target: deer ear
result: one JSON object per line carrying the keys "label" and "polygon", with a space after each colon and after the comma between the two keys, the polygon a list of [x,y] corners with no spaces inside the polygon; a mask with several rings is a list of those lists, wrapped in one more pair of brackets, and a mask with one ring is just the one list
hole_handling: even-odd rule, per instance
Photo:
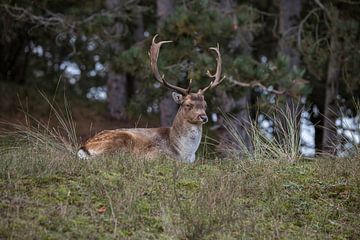
{"label": "deer ear", "polygon": [[182,104],[183,100],[183,95],[176,92],[172,92],[172,96],[174,100],[177,104]]}

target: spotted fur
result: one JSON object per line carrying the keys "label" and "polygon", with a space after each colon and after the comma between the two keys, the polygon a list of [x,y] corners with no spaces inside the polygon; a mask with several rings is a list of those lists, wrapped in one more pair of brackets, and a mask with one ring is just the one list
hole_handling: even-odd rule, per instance
{"label": "spotted fur", "polygon": [[207,120],[205,111],[206,107],[206,103],[202,94],[194,93],[185,96],[174,94],[174,100],[181,105],[171,127],[167,128],[134,128],[126,129],[106,130],[99,133],[85,142],[85,144],[79,149],[78,154],[79,158],[84,158],[94,156],[105,153],[126,152],[137,155],[152,157],[163,155],[186,162],[191,162],[195,161],[195,154],[200,144],[202,135],[202,126]]}

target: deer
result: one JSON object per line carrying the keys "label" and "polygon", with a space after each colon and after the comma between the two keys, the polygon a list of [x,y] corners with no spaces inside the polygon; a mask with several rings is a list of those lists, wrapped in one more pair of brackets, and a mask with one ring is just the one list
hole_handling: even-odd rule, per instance
{"label": "deer", "polygon": [[156,43],[157,34],[153,38],[149,53],[151,70],[156,80],[169,89],[173,90],[172,95],[173,100],[179,105],[177,113],[170,127],[148,128],[124,128],[112,130],[104,130],[86,141],[79,150],[77,154],[79,158],[87,158],[105,153],[126,152],[139,156],[154,157],[165,155],[167,157],[181,161],[191,163],[195,161],[195,154],[200,144],[202,136],[202,125],[209,121],[206,112],[207,103],[204,99],[204,93],[208,90],[213,89],[219,85],[226,77],[221,77],[221,69],[222,61],[219,46],[209,48],[217,53],[216,60],[217,64],[215,74],[211,74],[208,69],[206,73],[211,79],[210,84],[204,88],[197,91],[192,91],[191,87],[192,79],[190,79],[187,89],[169,83],[165,78],[164,74],[160,74],[157,63],[161,46],[172,41],[161,41]]}

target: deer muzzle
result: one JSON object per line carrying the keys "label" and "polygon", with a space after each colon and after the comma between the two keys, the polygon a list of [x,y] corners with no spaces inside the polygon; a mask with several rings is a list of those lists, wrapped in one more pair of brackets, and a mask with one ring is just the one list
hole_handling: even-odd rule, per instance
{"label": "deer muzzle", "polygon": [[208,122],[208,118],[206,114],[200,114],[198,117],[201,122],[202,120],[202,123],[204,123]]}

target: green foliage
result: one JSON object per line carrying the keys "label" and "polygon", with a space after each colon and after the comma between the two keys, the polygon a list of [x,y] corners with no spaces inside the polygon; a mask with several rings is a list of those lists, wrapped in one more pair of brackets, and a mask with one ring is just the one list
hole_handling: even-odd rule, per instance
{"label": "green foliage", "polygon": [[[78,1],[38,1],[34,2],[28,1],[6,1],[0,5],[1,12],[3,13],[0,17],[0,29],[2,33],[0,40],[0,46],[4,51],[0,59],[3,66],[0,70],[0,80],[17,82],[22,84],[35,85],[43,89],[52,89],[62,74],[65,82],[69,81],[70,77],[66,75],[66,67],[61,65],[65,62],[76,63],[82,74],[75,77],[75,84],[71,83],[71,89],[79,95],[84,93],[91,87],[104,84],[105,71],[99,71],[94,75],[95,65],[99,63],[103,64],[118,53],[107,51],[109,45],[114,42],[121,41],[128,32],[128,26],[134,20],[134,16],[143,10],[137,1],[126,1],[111,9],[107,9],[103,0],[82,2]],[[114,32],[113,27],[116,23],[121,31]]]}
{"label": "green foliage", "polygon": [[121,59],[118,64],[119,64],[120,69],[124,72],[134,72],[138,73],[139,76],[142,76],[150,70],[149,64],[144,64],[146,63],[139,60],[142,59],[146,58],[146,55],[142,48],[135,46],[126,51],[123,51],[120,55],[118,60]]}
{"label": "green foliage", "polygon": [[[327,77],[328,65],[330,54],[336,55],[339,60],[341,70],[340,79],[339,94],[347,99],[351,105],[351,98],[345,97],[349,94],[354,95],[359,89],[360,84],[359,77],[359,55],[357,49],[359,49],[359,21],[355,19],[359,13],[359,9],[349,7],[346,2],[340,1],[324,1],[323,8],[317,9],[318,5],[314,4],[309,4],[308,8],[312,10],[305,17],[299,31],[301,35],[301,41],[299,44],[307,71],[312,79],[316,80],[312,85],[317,85],[324,84]],[[334,37],[340,42],[340,47],[335,50],[330,50],[331,38]]]}
{"label": "green foliage", "polygon": [[[182,4],[177,5],[175,12],[168,17],[159,32],[158,41],[163,40],[173,40],[173,43],[163,46],[159,57],[159,65],[160,71],[164,73],[167,79],[182,86],[186,86],[189,79],[193,79],[193,89],[198,89],[208,85],[210,80],[206,75],[206,68],[215,71],[215,58],[207,48],[216,46],[219,43],[223,59],[223,74],[228,75],[234,70],[234,58],[238,55],[235,51],[243,46],[236,45],[239,39],[244,39],[242,35],[252,32],[256,32],[260,27],[261,23],[256,23],[257,15],[250,6],[244,4],[240,7],[235,9],[235,13],[241,20],[241,28],[234,30],[233,22],[230,17],[224,17],[223,13],[213,2],[207,1],[186,1]],[[152,77],[146,78],[151,75],[149,69],[148,57],[144,55],[148,50],[151,43],[151,37],[141,45],[142,50],[140,50],[138,43],[122,53],[117,61],[117,65],[123,71],[135,76],[139,79],[143,79],[142,84],[147,87],[151,87],[153,83]],[[142,104],[147,104],[155,101],[166,91],[162,90],[152,89],[158,93],[142,99]],[[220,88],[230,88],[230,85],[223,84]],[[135,98],[136,104],[140,103],[138,98]],[[251,65],[241,66],[246,67],[251,68]],[[211,102],[209,108],[213,108]],[[139,55],[138,51],[142,51]]]}
{"label": "green foliage", "polygon": [[[281,90],[284,90],[291,94],[294,98],[303,94],[309,94],[311,88],[303,78],[305,74],[305,69],[295,67],[291,68],[289,66],[289,61],[288,57],[280,54],[272,62],[271,60],[266,63],[260,63],[250,56],[247,55],[243,56],[236,57],[233,63],[234,64],[233,73],[231,76],[234,80],[243,82],[244,83],[253,81],[262,83],[265,86],[270,87]],[[236,94],[236,90],[229,91]]]}

